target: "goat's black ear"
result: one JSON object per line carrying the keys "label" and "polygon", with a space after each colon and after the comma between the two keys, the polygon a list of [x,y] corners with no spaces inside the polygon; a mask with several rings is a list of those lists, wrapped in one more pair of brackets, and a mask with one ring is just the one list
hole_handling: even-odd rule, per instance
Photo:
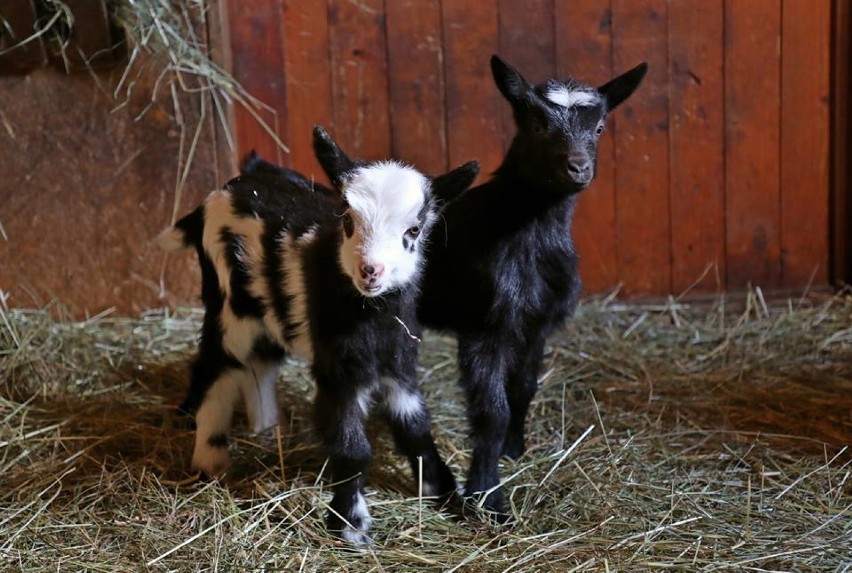
{"label": "goat's black ear", "polygon": [[432,179],[432,186],[433,192],[439,200],[439,208],[441,208],[462,194],[473,182],[479,173],[479,165],[478,161],[474,160]]}
{"label": "goat's black ear", "polygon": [[247,175],[264,174],[281,175],[285,174],[290,170],[269,162],[264,159],[253,149],[244,159],[240,167],[240,175]]}
{"label": "goat's black ear", "polygon": [[527,99],[532,86],[526,80],[517,70],[505,62],[498,55],[492,55],[490,63],[495,82],[501,93],[513,106]]}
{"label": "goat's black ear", "polygon": [[648,65],[644,62],[634,68],[615,78],[597,89],[605,97],[608,111],[612,111],[614,109],[631,95],[638,87],[647,73]]}
{"label": "goat's black ear", "polygon": [[252,149],[242,162],[240,166],[240,173],[243,175],[251,174],[255,172],[258,165],[264,161],[254,148]]}
{"label": "goat's black ear", "polygon": [[315,126],[313,132],[313,141],[314,151],[318,161],[333,185],[337,189],[341,188],[347,173],[353,170],[355,164],[340,148],[322,126]]}

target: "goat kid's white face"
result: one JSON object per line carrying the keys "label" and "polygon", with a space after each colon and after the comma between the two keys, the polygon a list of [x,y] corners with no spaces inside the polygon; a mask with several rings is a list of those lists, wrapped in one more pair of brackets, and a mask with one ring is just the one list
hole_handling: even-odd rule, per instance
{"label": "goat kid's white face", "polygon": [[344,236],[339,255],[341,267],[361,294],[367,297],[379,296],[407,284],[415,277],[421,263],[422,237],[434,221],[435,216],[429,204],[430,183],[427,178],[412,168],[393,162],[381,162],[354,170],[343,185],[342,194],[349,207],[342,217]]}

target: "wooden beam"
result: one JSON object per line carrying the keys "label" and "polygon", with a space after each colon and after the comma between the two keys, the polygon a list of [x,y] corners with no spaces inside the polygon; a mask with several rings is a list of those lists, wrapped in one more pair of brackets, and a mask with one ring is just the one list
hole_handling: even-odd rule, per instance
{"label": "wooden beam", "polygon": [[852,97],[852,65],[850,33],[852,33],[852,11],[848,0],[834,0],[833,5],[833,50],[832,145],[833,149],[831,170],[832,206],[833,216],[831,221],[832,279],[834,283],[852,284],[852,227],[849,223],[849,218],[852,212],[852,162],[848,157],[852,151],[852,115],[850,115],[850,97]]}

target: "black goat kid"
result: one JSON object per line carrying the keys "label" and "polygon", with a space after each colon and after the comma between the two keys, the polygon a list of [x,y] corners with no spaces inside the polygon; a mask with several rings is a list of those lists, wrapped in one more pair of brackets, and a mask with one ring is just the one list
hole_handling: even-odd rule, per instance
{"label": "black goat kid", "polygon": [[467,189],[479,171],[474,161],[437,178],[428,178],[410,167],[390,161],[364,163],[350,160],[321,128],[314,129],[314,146],[318,159],[331,178],[335,190],[310,191],[310,183],[297,173],[281,171],[255,157],[244,164],[244,174],[209,195],[202,205],[161,234],[159,244],[168,250],[195,247],[202,270],[202,297],[206,308],[198,354],[192,366],[191,387],[183,409],[195,413],[197,428],[192,465],[208,474],[219,474],[228,467],[227,436],[235,403],[243,397],[251,426],[259,432],[278,422],[276,391],[277,367],[286,352],[310,359],[317,387],[314,412],[315,426],[328,453],[334,490],[328,517],[328,529],[356,544],[367,543],[370,517],[362,491],[372,452],[363,427],[374,400],[380,402],[399,450],[408,458],[416,477],[421,459],[424,493],[445,496],[455,491],[456,483],[433,443],[429,416],[417,383],[416,303],[426,241],[443,207]]}
{"label": "black goat kid", "polygon": [[644,63],[596,89],[573,79],[563,81],[551,80],[535,86],[495,55],[490,63],[496,84],[513,109],[518,130],[503,162],[490,181],[469,191],[445,210],[443,219],[430,246],[418,315],[424,326],[455,332],[458,338],[458,356],[461,381],[467,397],[473,449],[473,455],[465,489],[467,495],[485,495],[484,505],[501,521],[507,518],[505,497],[499,486],[498,461],[501,453],[517,459],[524,451],[525,417],[535,393],[546,339],[573,314],[581,286],[571,234],[572,218],[578,194],[594,180],[597,145],[608,113],[630,96],[642,81],[648,67]]}

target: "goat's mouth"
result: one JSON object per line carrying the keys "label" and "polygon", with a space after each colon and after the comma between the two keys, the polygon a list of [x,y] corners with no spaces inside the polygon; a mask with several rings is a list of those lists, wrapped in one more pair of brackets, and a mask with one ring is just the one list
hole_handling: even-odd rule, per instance
{"label": "goat's mouth", "polygon": [[580,191],[588,187],[593,179],[593,175],[590,173],[577,174],[569,172],[565,174],[565,178],[569,184],[573,187],[578,191]]}
{"label": "goat's mouth", "polygon": [[362,282],[357,285],[357,289],[361,292],[361,294],[367,297],[373,297],[378,295],[382,293],[384,289],[383,285],[375,283],[370,283]]}
{"label": "goat's mouth", "polygon": [[570,194],[575,194],[581,192],[590,186],[592,179],[590,178],[584,181],[579,181],[567,174],[562,180],[563,186],[564,184],[563,190]]}

